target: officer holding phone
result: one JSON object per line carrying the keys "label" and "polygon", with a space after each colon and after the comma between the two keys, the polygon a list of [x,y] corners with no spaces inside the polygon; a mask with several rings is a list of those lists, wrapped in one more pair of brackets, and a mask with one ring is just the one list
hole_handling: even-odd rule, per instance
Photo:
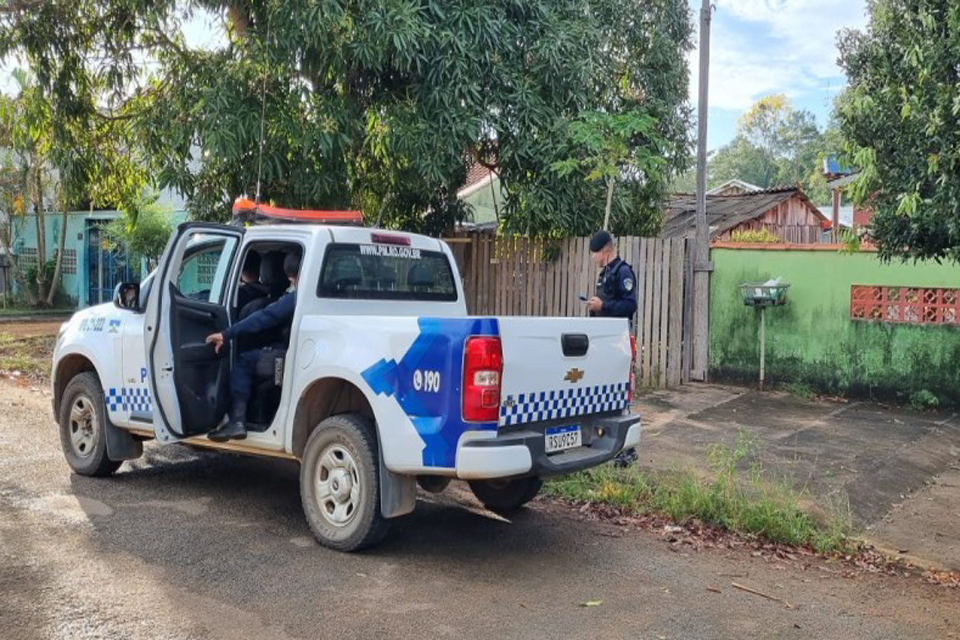
{"label": "officer holding phone", "polygon": [[[613,237],[609,232],[602,230],[595,233],[591,238],[589,246],[593,263],[601,268],[597,282],[596,295],[588,299],[581,295],[592,317],[618,317],[627,318],[630,327],[632,354],[635,359],[636,353],[634,331],[634,318],[637,309],[636,278],[632,267],[618,256]],[[615,466],[625,467],[637,460],[636,450],[632,448],[620,453],[615,460]]]}
{"label": "officer holding phone", "polygon": [[606,231],[597,231],[590,240],[591,259],[601,270],[598,277],[596,295],[586,300],[586,305],[592,317],[620,317],[629,319],[632,334],[637,307],[636,290],[636,277],[631,266],[618,257],[613,237]]}

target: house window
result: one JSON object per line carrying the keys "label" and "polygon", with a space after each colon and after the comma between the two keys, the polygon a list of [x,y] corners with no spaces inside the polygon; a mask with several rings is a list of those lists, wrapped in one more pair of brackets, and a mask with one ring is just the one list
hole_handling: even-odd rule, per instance
{"label": "house window", "polygon": [[64,249],[62,264],[62,274],[67,275],[75,275],[77,272],[77,253],[75,249]]}
{"label": "house window", "polygon": [[35,248],[23,247],[17,256],[17,263],[21,271],[25,271],[36,268],[38,262],[37,249]]}
{"label": "house window", "polygon": [[960,289],[953,288],[884,286],[868,285],[851,285],[851,320],[926,325],[960,325]]}
{"label": "house window", "polygon": [[219,251],[214,253],[205,253],[198,256],[197,265],[197,280],[199,284],[210,286],[212,284],[219,263],[220,257]]}

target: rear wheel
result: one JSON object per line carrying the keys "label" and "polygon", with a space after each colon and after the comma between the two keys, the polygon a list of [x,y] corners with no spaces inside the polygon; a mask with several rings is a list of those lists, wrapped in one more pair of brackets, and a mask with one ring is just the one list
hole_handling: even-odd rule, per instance
{"label": "rear wheel", "polygon": [[344,414],[325,419],[312,433],[304,449],[300,475],[302,505],[307,521],[317,540],[325,546],[342,551],[352,551],[375,545],[387,534],[390,522],[382,517],[380,507],[379,458],[374,424],[365,418],[354,414]]}
{"label": "rear wheel", "polygon": [[106,439],[106,418],[103,394],[98,377],[92,372],[84,372],[76,376],[68,383],[61,400],[59,422],[61,444],[67,461],[73,471],[81,475],[100,477],[110,475],[121,466],[122,461],[113,461],[107,456]]}
{"label": "rear wheel", "polygon": [[469,484],[473,493],[482,504],[489,509],[496,512],[509,512],[520,508],[535,497],[542,486],[542,481],[537,476],[517,479],[472,481]]}

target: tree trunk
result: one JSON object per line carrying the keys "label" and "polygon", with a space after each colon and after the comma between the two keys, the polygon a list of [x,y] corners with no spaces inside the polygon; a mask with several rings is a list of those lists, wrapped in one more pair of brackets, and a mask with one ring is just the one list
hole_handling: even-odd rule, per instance
{"label": "tree trunk", "polygon": [[35,161],[34,165],[35,193],[35,219],[37,231],[37,273],[36,280],[38,301],[45,301],[46,297],[45,276],[46,251],[45,220],[43,205],[42,176],[42,169],[39,161]]}
{"label": "tree trunk", "polygon": [[[19,288],[23,293],[27,300],[28,306],[35,306],[37,302],[31,290],[27,285],[27,282],[17,262],[14,258],[10,247],[10,243],[6,237],[0,237],[0,248],[7,257],[9,261]],[[13,224],[10,220],[9,224]]]}
{"label": "tree trunk", "polygon": [[60,233],[56,259],[55,269],[46,300],[46,306],[52,307],[54,303],[54,299],[56,294],[61,276],[66,233],[67,229],[67,209],[61,193],[60,199],[61,217]]}
{"label": "tree trunk", "polygon": [[612,201],[615,179],[610,177],[607,182],[607,192],[605,214],[603,226],[603,229],[609,231],[609,225],[612,206]]}

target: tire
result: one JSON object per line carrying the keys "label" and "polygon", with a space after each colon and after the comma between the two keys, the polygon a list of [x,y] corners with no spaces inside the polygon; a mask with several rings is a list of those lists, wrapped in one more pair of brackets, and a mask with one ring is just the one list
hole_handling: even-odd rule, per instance
{"label": "tire", "polygon": [[71,379],[64,392],[60,405],[59,425],[61,445],[68,464],[75,473],[85,476],[100,477],[111,475],[121,466],[122,461],[113,461],[107,456],[106,437],[106,413],[103,392],[98,378],[94,372],[84,372]]}
{"label": "tire", "polygon": [[517,510],[535,497],[542,487],[542,480],[537,477],[528,477],[519,479],[499,480],[469,481],[469,486],[476,497],[485,507],[495,512],[508,512]]}
{"label": "tire", "polygon": [[374,545],[382,540],[389,530],[390,522],[380,514],[379,458],[375,426],[368,418],[354,414],[343,414],[323,420],[309,437],[301,459],[300,481],[302,505],[306,519],[316,539],[323,545],[339,551],[355,551]]}

